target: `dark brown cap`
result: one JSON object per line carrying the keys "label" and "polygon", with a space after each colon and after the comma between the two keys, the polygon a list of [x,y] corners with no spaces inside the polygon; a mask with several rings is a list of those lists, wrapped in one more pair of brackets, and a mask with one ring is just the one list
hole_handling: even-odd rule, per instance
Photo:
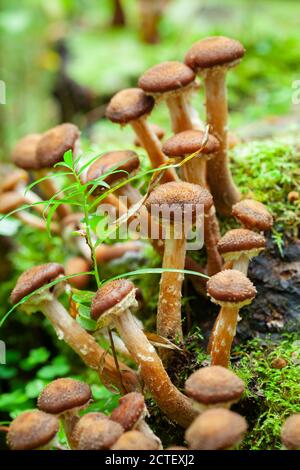
{"label": "dark brown cap", "polygon": [[154,104],[154,100],[151,96],[147,95],[139,88],[129,88],[131,89],[126,89],[119,92],[111,99],[106,109],[106,117],[112,121],[121,124],[126,124],[129,122],[137,119],[144,115],[148,114],[152,111]]}
{"label": "dark brown cap", "polygon": [[82,431],[85,432],[89,427],[93,427],[99,420],[108,419],[110,419],[104,413],[98,412],[89,412],[82,416],[77,422],[72,433],[72,438],[71,436],[73,446],[77,449],[79,439]]}
{"label": "dark brown cap", "polygon": [[75,427],[74,431],[77,438],[77,450],[101,450],[108,449],[117,441],[124,431],[121,425],[115,422],[108,419],[86,419],[85,420],[83,416],[78,422]]}
{"label": "dark brown cap", "polygon": [[300,450],[300,414],[295,414],[288,417],[285,422],[281,430],[281,440],[283,444],[287,449],[292,450]]}
{"label": "dark brown cap", "polygon": [[63,160],[64,153],[71,149],[73,151],[76,142],[80,135],[80,131],[76,125],[69,123],[65,123],[50,129],[46,132],[43,135],[37,146],[36,153],[39,164],[41,168],[48,168],[52,167],[57,163]]}
{"label": "dark brown cap", "polygon": [[64,274],[64,270],[63,266],[57,263],[49,263],[42,265],[36,266],[22,273],[17,281],[16,285],[11,294],[11,302],[14,304],[18,303],[22,298],[30,294],[36,290],[49,283],[56,279],[60,274]]}
{"label": "dark brown cap", "polygon": [[125,431],[131,430],[145,413],[145,404],[143,395],[137,392],[131,392],[122,397],[119,401],[118,407],[114,409],[111,415],[110,419],[119,423],[123,427]]}
{"label": "dark brown cap", "polygon": [[29,134],[18,141],[12,152],[12,160],[15,164],[17,166],[26,170],[35,170],[40,168],[39,163],[36,156],[36,149],[39,142],[42,136],[41,134]]}
{"label": "dark brown cap", "polygon": [[[118,151],[111,151],[104,154],[92,163],[88,170],[87,175],[86,181],[91,182],[102,176],[106,173],[112,171],[114,172],[109,174],[105,177],[104,181],[110,185],[115,182],[121,179],[128,178],[128,173],[130,174],[138,169],[140,164],[138,155],[134,152],[129,150],[122,150]],[[99,182],[99,183],[101,187],[101,182]]]}
{"label": "dark brown cap", "polygon": [[191,209],[194,214],[198,206],[204,206],[204,211],[206,212],[212,207],[213,201],[212,197],[208,190],[195,184],[184,182],[168,182],[160,185],[153,190],[145,202],[145,205],[149,212],[151,211],[151,205],[159,206],[166,205],[172,206],[172,210],[173,214],[168,214],[168,217],[174,217],[174,212],[179,211],[184,212]]}
{"label": "dark brown cap", "polygon": [[91,309],[91,314],[92,318],[96,320],[109,310],[115,307],[131,294],[135,294],[135,288],[134,284],[130,281],[126,279],[119,279],[108,282],[98,289],[97,293],[93,299]]}
{"label": "dark brown cap", "polygon": [[6,175],[3,179],[0,184],[0,193],[8,191],[14,190],[19,183],[25,184],[28,183],[29,177],[27,172],[22,169],[16,169],[11,172],[11,173]]}
{"label": "dark brown cap", "polygon": [[250,199],[245,199],[235,204],[232,208],[232,215],[242,223],[246,228],[251,229],[255,229],[261,231],[267,231],[272,227],[273,223],[273,219],[272,215],[268,212],[267,208],[261,203],[257,201]]}
{"label": "dark brown cap", "polygon": [[[203,146],[204,132],[199,130],[187,130],[174,135],[166,141],[163,145],[162,149],[164,153],[168,156],[182,156],[194,153],[198,151]],[[201,153],[206,154],[211,154],[217,152],[219,148],[219,143],[217,139],[213,136],[209,134],[208,140],[203,148],[202,148]]]}
{"label": "dark brown cap", "polygon": [[33,450],[45,446],[52,441],[59,429],[59,420],[54,416],[50,415],[38,410],[28,411],[23,413],[13,420],[9,427],[9,430],[7,436],[7,443],[11,450]]}
{"label": "dark brown cap", "polygon": [[196,401],[206,405],[238,401],[244,391],[244,383],[236,374],[225,368],[220,366],[208,366],[210,367],[205,367],[193,373],[187,380],[185,384],[185,391],[187,395]]}
{"label": "dark brown cap", "polygon": [[71,278],[68,281],[72,286],[78,289],[82,289],[86,288],[89,282],[89,274],[83,274],[90,270],[90,262],[82,257],[78,256],[74,257],[68,259],[65,266],[65,272],[66,276],[82,273],[81,275]]}
{"label": "dark brown cap", "polygon": [[258,233],[247,229],[234,229],[227,232],[219,241],[217,246],[220,254],[225,255],[232,252],[250,252],[254,250],[262,250],[264,247],[265,249],[266,241],[264,237]]}
{"label": "dark brown cap", "polygon": [[[154,123],[149,123],[149,125],[150,131],[154,133],[159,140],[162,140],[165,134],[165,130],[161,127]],[[138,147],[141,147],[141,144],[137,136],[136,136],[134,140],[134,145]]]}
{"label": "dark brown cap", "polygon": [[158,445],[156,441],[143,434],[143,433],[136,430],[130,430],[132,431],[125,432],[110,449],[115,450],[158,450]]}
{"label": "dark brown cap", "polygon": [[189,66],[177,61],[168,61],[155,65],[142,74],[138,82],[138,86],[144,90],[147,93],[153,94],[158,93],[163,93],[177,90],[186,86],[195,80],[195,73]]}
{"label": "dark brown cap", "polygon": [[58,414],[74,408],[81,407],[88,404],[92,397],[89,385],[81,381],[69,378],[60,378],[49,383],[42,391],[38,399],[38,408],[45,412],[53,414]]}
{"label": "dark brown cap", "polygon": [[241,272],[237,270],[231,270],[227,269],[216,274],[209,279],[207,283],[207,292],[214,303],[221,304],[225,303],[242,304],[250,303],[257,293],[255,287],[249,279]]}
{"label": "dark brown cap", "polygon": [[24,196],[14,191],[8,191],[6,192],[1,194],[0,197],[0,214],[8,214],[13,211],[19,208],[26,203],[25,202]]}
{"label": "dark brown cap", "polygon": [[221,408],[215,408],[206,411],[196,418],[186,432],[185,437],[189,448],[193,450],[225,450],[233,447],[240,443],[247,429],[247,424],[245,419],[238,414],[227,409]]}
{"label": "dark brown cap", "polygon": [[190,48],[185,57],[185,63],[194,70],[209,68],[215,66],[228,65],[240,59],[244,56],[245,50],[243,46],[239,41],[229,38],[221,36],[215,36],[213,37],[208,37],[197,42]]}

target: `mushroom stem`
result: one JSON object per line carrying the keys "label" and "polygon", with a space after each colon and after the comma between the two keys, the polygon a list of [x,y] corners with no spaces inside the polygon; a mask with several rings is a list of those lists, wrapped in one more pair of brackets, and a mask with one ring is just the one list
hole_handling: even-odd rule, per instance
{"label": "mushroom stem", "polygon": [[247,276],[248,269],[249,263],[249,257],[243,254],[241,254],[239,258],[233,261],[232,268],[237,270],[240,271]]}
{"label": "mushroom stem", "polygon": [[211,365],[219,365],[227,368],[229,366],[231,346],[236,332],[236,327],[238,319],[239,308],[235,306],[222,306],[212,333],[211,348],[210,354],[211,356]]}
{"label": "mushroom stem", "polygon": [[224,215],[231,215],[231,206],[240,200],[240,194],[234,184],[229,167],[227,148],[228,124],[228,113],[227,96],[226,79],[227,67],[213,67],[211,70],[207,69],[204,74],[206,97],[207,122],[211,127],[210,132],[219,140],[220,148],[215,157],[207,162],[209,186],[213,195],[215,204],[219,212]]}
{"label": "mushroom stem", "polygon": [[181,167],[182,172],[182,176],[184,180],[191,183],[198,184],[203,187],[207,188],[206,173],[206,163],[205,156],[200,154],[199,156],[196,156],[190,160]]}
{"label": "mushroom stem", "polygon": [[76,425],[80,418],[80,417],[77,410],[70,410],[61,414],[60,417],[65,433],[69,446],[71,449],[75,449],[75,443],[73,439],[72,438],[73,432]]}
{"label": "mushroom stem", "polygon": [[[110,383],[114,385],[121,391],[123,390],[123,385],[117,372],[115,367],[113,358],[109,355],[96,343],[95,339],[82,328],[68,313],[60,302],[52,295],[52,299],[44,301],[41,305],[41,310],[53,326],[57,334],[59,339],[63,339],[81,358],[86,365],[91,368],[98,371],[100,376],[104,383]],[[124,383],[133,385],[136,385],[136,377],[132,370],[122,363],[119,363]],[[101,364],[104,358],[103,367]]]}
{"label": "mushroom stem", "polygon": [[171,93],[169,97],[168,97],[166,101],[170,114],[172,125],[172,129],[175,134],[186,130],[193,129],[193,124],[185,97],[182,91]]}
{"label": "mushroom stem", "polygon": [[205,245],[207,253],[207,275],[211,276],[222,270],[222,259],[217,248],[217,244],[220,238],[219,225],[216,217],[215,210],[214,206],[212,206],[208,213],[204,215],[204,237]]}
{"label": "mushroom stem", "polygon": [[[19,211],[14,214],[16,218],[17,218],[25,224],[37,229],[44,231],[47,229],[46,222],[40,218],[32,214],[25,211],[26,210],[23,210]],[[60,234],[60,229],[58,225],[54,222],[52,222],[50,226],[50,231],[55,234]]]}
{"label": "mushroom stem", "polygon": [[192,402],[185,396],[174,386],[165,370],[161,361],[155,350],[146,337],[140,328],[129,310],[125,310],[119,315],[114,315],[114,322],[119,333],[124,341],[134,360],[139,367],[141,376],[146,386],[159,407],[166,415],[170,419],[185,428],[196,418],[197,412],[193,409]]}

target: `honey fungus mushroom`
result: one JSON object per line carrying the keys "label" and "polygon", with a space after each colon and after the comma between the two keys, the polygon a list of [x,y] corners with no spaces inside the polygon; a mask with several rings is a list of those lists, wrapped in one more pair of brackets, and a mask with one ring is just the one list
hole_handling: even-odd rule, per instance
{"label": "honey fungus mushroom", "polygon": [[129,451],[130,450],[157,450],[157,445],[156,441],[147,436],[141,432],[136,430],[132,430],[124,433],[115,443],[111,448],[111,450],[118,451],[125,450]]}
{"label": "honey fungus mushroom", "polygon": [[74,430],[76,450],[105,450],[110,448],[118,439],[122,435],[124,431],[120,424],[103,417],[98,413],[89,413],[83,416],[77,423]]}
{"label": "honey fungus mushroom", "polygon": [[251,199],[245,199],[235,204],[232,208],[232,215],[246,228],[250,230],[263,231],[267,231],[271,229],[273,225],[273,217],[267,209],[265,205],[258,201]]}
{"label": "honey fungus mushroom", "polygon": [[281,432],[281,439],[284,449],[289,450],[300,450],[300,414],[295,414],[288,417],[285,421],[282,427]]}

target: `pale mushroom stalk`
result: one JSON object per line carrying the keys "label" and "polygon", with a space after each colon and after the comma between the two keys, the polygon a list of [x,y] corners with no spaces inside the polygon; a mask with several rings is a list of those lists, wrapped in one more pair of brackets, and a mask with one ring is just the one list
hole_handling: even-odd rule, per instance
{"label": "pale mushroom stalk", "polygon": [[222,270],[222,259],[218,251],[217,246],[218,241],[220,237],[219,226],[216,216],[215,212],[215,208],[216,207],[212,206],[207,213],[204,214],[204,241],[206,249],[207,255],[207,272],[208,276],[213,275]]}
{"label": "pale mushroom stalk", "polygon": [[185,97],[183,92],[178,92],[176,93],[172,93],[167,97],[166,101],[169,111],[172,125],[172,129],[174,133],[178,133],[186,130],[193,129],[193,124],[189,108]]}
{"label": "pale mushroom stalk", "polygon": [[236,327],[238,319],[239,308],[235,307],[223,306],[220,311],[218,317],[217,321],[214,328],[212,339],[210,347],[211,349],[211,365],[219,365],[224,367],[228,367],[230,359],[230,355],[232,343],[236,333]]}

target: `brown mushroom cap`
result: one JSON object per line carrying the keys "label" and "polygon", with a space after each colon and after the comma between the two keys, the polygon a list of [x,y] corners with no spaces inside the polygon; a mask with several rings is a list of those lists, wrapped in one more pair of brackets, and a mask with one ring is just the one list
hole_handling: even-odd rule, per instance
{"label": "brown mushroom cap", "polygon": [[17,281],[16,285],[11,294],[10,298],[12,303],[15,304],[21,300],[22,298],[26,296],[45,285],[53,281],[57,277],[61,274],[64,274],[64,270],[63,266],[57,263],[48,263],[31,268],[23,273],[21,275]]}
{"label": "brown mushroom cap", "polygon": [[129,431],[133,428],[143,415],[145,411],[145,403],[143,395],[137,392],[131,392],[122,397],[119,401],[118,407],[114,409],[111,415],[110,419],[117,422],[122,426],[125,431]]}
{"label": "brown mushroom cap", "polygon": [[167,451],[181,451],[181,450],[185,451],[189,450],[185,447],[181,446],[176,446],[176,445],[174,446],[170,446],[165,449]]}
{"label": "brown mushroom cap", "polygon": [[216,274],[209,279],[207,283],[207,292],[213,302],[219,304],[225,303],[240,304],[250,301],[256,296],[256,289],[252,282],[241,272],[237,270],[231,270],[227,269]]}
{"label": "brown mushroom cap", "polygon": [[92,397],[91,390],[88,384],[81,381],[69,378],[60,378],[49,383],[42,391],[38,398],[38,408],[45,412],[53,414],[59,414],[74,408],[81,407],[88,404]]}
{"label": "brown mushroom cap", "polygon": [[243,46],[239,41],[229,38],[221,36],[214,36],[212,37],[208,37],[197,42],[190,48],[185,57],[185,63],[194,70],[209,68],[214,66],[229,65],[239,60],[244,56],[245,50]]}
{"label": "brown mushroom cap", "polygon": [[2,193],[0,196],[0,214],[8,214],[13,211],[19,208],[26,203],[25,202],[24,196],[14,191],[9,191]]}
{"label": "brown mushroom cap", "polygon": [[158,447],[157,442],[140,432],[136,430],[130,430],[132,431],[125,432],[110,449],[114,450],[157,450]]}
{"label": "brown mushroom cap", "polygon": [[231,253],[241,252],[245,253],[265,249],[266,241],[264,237],[258,233],[250,230],[244,229],[234,229],[227,232],[219,241],[217,245],[220,254],[225,255]]}
{"label": "brown mushroom cap", "polygon": [[96,320],[107,311],[116,306],[121,302],[129,295],[135,292],[135,288],[134,284],[130,281],[126,279],[118,279],[107,283],[99,289],[93,299],[91,307],[91,314],[92,318]]}
{"label": "brown mushroom cap", "polygon": [[285,422],[281,430],[281,440],[283,444],[287,449],[292,450],[300,450],[300,414],[295,414],[288,417]]}
{"label": "brown mushroom cap", "polygon": [[208,366],[210,367],[205,367],[193,373],[187,380],[185,384],[185,391],[188,396],[199,402],[207,405],[212,404],[231,402],[238,401],[244,391],[244,383],[238,376],[226,368],[219,366]]}
{"label": "brown mushroom cap", "polygon": [[172,207],[172,213],[168,214],[168,217],[174,217],[174,212],[184,212],[189,209],[191,209],[193,214],[196,212],[197,206],[204,206],[204,211],[207,212],[212,207],[213,201],[212,197],[208,190],[195,184],[184,182],[171,182],[162,184],[153,190],[145,202],[145,205],[150,213],[152,205],[160,206],[167,205]]}
{"label": "brown mushroom cap", "polygon": [[138,169],[140,164],[138,155],[134,152],[129,150],[123,150],[119,151],[111,151],[104,154],[92,163],[87,172],[87,177],[86,181],[91,182],[102,176],[110,171],[115,171],[107,175],[104,180],[106,183],[111,184],[121,179],[128,178],[128,175],[125,173],[131,173]]}
{"label": "brown mushroom cap", "polygon": [[111,99],[106,109],[106,117],[112,121],[121,124],[126,124],[129,122],[137,119],[144,115],[148,114],[152,111],[154,104],[154,99],[150,96],[145,94],[142,89],[138,88],[129,88],[131,89],[126,89],[119,92]]}
{"label": "brown mushroom cap", "polygon": [[28,173],[22,169],[17,169],[12,171],[12,173],[8,174],[5,176],[0,184],[0,193],[8,191],[14,190],[19,183],[27,184],[29,179]]}
{"label": "brown mushroom cap", "polygon": [[214,408],[206,411],[197,417],[186,431],[185,436],[187,442],[190,449],[197,450],[222,450],[231,448],[239,443],[242,439],[247,429],[247,424],[244,418],[238,414],[227,409],[221,408]]}
{"label": "brown mushroom cap", "polygon": [[[108,449],[117,441],[124,431],[121,425],[115,422],[108,419],[86,419],[82,421],[82,417],[78,422],[75,427],[75,436],[78,435],[77,450],[101,450]],[[80,426],[79,432],[77,431]]]}
{"label": "brown mushroom cap", "polygon": [[41,134],[29,134],[18,141],[13,150],[12,155],[12,160],[15,164],[17,166],[26,170],[35,170],[40,168],[39,163],[36,156],[36,149],[39,142],[42,136]]}
{"label": "brown mushroom cap", "polygon": [[176,61],[170,61],[166,62],[163,62],[152,67],[142,74],[138,82],[138,86],[143,89],[147,93],[153,94],[156,93],[163,93],[177,90],[190,84],[195,78],[195,74],[193,70],[183,63]]}
{"label": "brown mushroom cap", "polygon": [[242,223],[246,228],[250,229],[255,229],[261,231],[267,231],[272,227],[273,223],[273,219],[272,215],[268,212],[267,208],[261,203],[257,201],[250,199],[245,199],[235,204],[232,208],[232,215]]}
{"label": "brown mushroom cap", "polygon": [[82,257],[78,256],[74,257],[68,259],[65,266],[65,272],[66,276],[82,273],[81,275],[71,278],[68,281],[72,286],[78,289],[82,289],[86,287],[89,281],[89,274],[84,274],[90,270],[90,262]]}
{"label": "brown mushroom cap", "polygon": [[63,160],[64,155],[69,149],[73,150],[76,142],[80,135],[78,127],[70,123],[64,123],[48,130],[41,138],[37,146],[36,153],[37,159],[41,168],[48,168],[52,167],[57,163]]}
{"label": "brown mushroom cap", "polygon": [[7,436],[7,443],[11,450],[33,450],[44,446],[50,442],[56,435],[59,429],[59,420],[54,416],[50,415],[38,410],[28,411],[23,413],[13,420],[9,427],[9,430]]}
{"label": "brown mushroom cap", "polygon": [[[165,130],[161,127],[154,123],[149,123],[149,127],[151,131],[155,134],[158,139],[161,140],[164,138],[165,134]],[[137,136],[136,136],[134,140],[134,145],[138,147],[141,147],[141,144]]]}
{"label": "brown mushroom cap", "polygon": [[89,427],[93,427],[98,421],[105,419],[110,419],[104,413],[98,412],[89,412],[82,416],[77,422],[72,433],[72,442],[75,448],[77,448],[79,439],[82,431],[85,432]]}
{"label": "brown mushroom cap", "polygon": [[164,153],[168,156],[183,156],[197,152],[201,149],[201,153],[206,154],[211,154],[216,152],[219,148],[219,143],[217,139],[213,136],[209,134],[208,140],[202,149],[205,132],[198,130],[187,130],[182,132],[175,134],[164,143],[162,149]]}

